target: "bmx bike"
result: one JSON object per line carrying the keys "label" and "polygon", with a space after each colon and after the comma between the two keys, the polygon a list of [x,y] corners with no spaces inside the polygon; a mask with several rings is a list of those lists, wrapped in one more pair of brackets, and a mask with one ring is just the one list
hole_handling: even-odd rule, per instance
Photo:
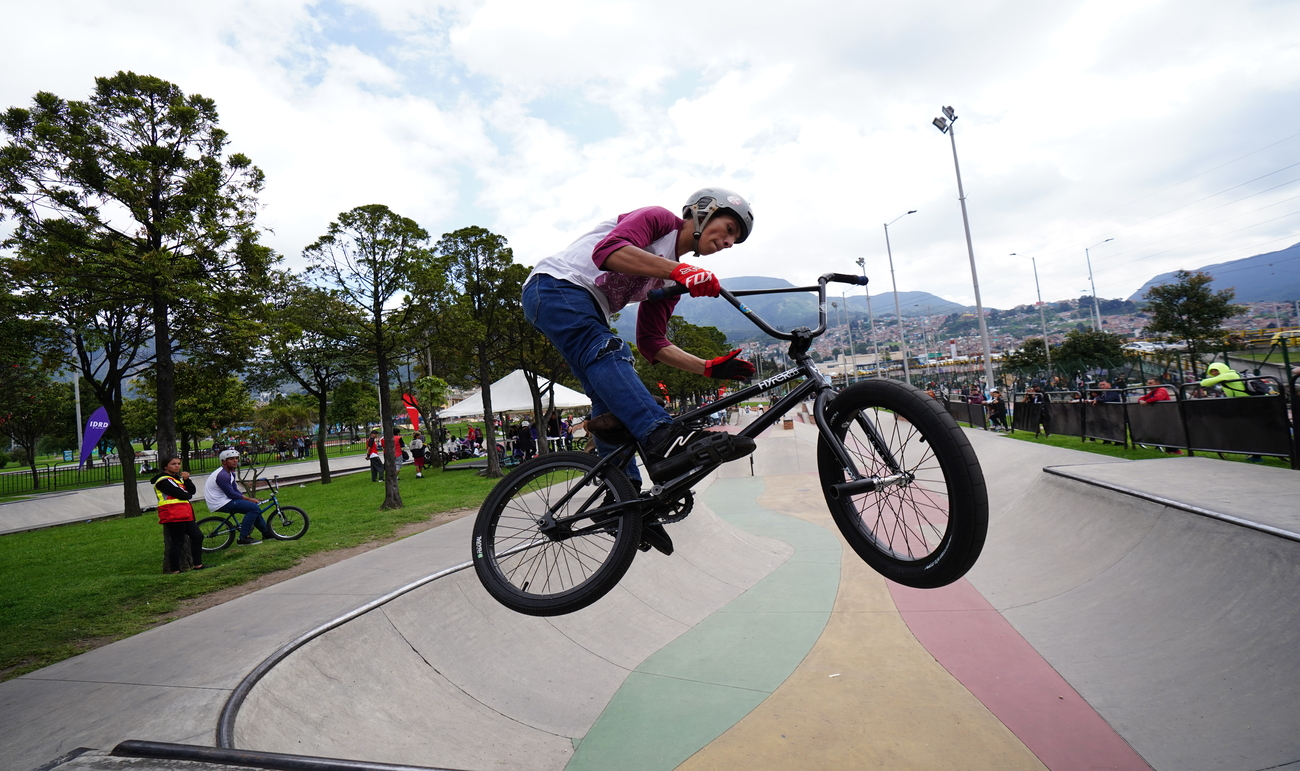
{"label": "bmx bike", "polygon": [[[703,428],[712,414],[801,379],[795,387],[737,434],[754,438],[806,399],[813,398],[813,417],[819,432],[816,450],[821,487],[834,521],[853,550],[876,571],[895,582],[917,588],[935,588],[957,581],[973,566],[982,549],[987,531],[988,509],[986,487],[978,459],[958,424],[934,398],[909,384],[891,380],[868,380],[838,390],[821,374],[808,354],[812,342],[826,330],[826,283],[866,284],[865,277],[827,273],[813,286],[729,292],[719,294],[767,334],[790,343],[788,354],[796,366],[675,419],[681,425]],[[631,437],[606,457],[574,452],[551,453],[523,463],[496,485],[479,511],[472,535],[472,560],[481,583],[497,601],[517,612],[537,616],[564,615],[588,606],[612,590],[627,571],[638,549],[649,550],[641,535],[645,524],[679,522],[693,507],[692,487],[722,464],[707,441],[687,447],[696,459],[691,469],[639,492],[622,469],[643,451]],[[818,328],[777,331],[736,298],[749,295],[814,291],[818,294]],[[660,297],[686,292],[679,286],[657,291]]]}
{"label": "bmx bike", "polygon": [[[266,481],[270,492],[270,498],[260,509],[259,515],[265,519],[268,535],[277,540],[297,540],[307,533],[310,523],[308,515],[301,508],[280,505],[278,501],[279,484],[277,475],[270,480],[255,480],[254,485],[259,481]],[[203,552],[213,552],[227,548],[234,542],[239,533],[236,513],[228,513],[204,518],[197,523],[204,537]]]}

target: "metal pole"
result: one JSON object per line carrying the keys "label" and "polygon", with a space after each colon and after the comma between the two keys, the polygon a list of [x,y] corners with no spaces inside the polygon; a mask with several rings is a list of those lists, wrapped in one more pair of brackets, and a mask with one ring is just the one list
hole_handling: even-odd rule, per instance
{"label": "metal pole", "polygon": [[1098,298],[1090,260],[1090,249],[1113,240],[1113,238],[1108,238],[1090,247],[1085,247],[1085,254],[1089,273],[1089,277],[1093,300],[1095,317],[1095,322],[1094,331],[1101,331],[1102,327]]}
{"label": "metal pole", "polygon": [[[869,286],[864,284],[864,289],[869,317],[869,328],[873,348],[875,377],[880,377],[880,359],[878,347],[878,342],[874,326],[874,317],[872,306]],[[865,267],[865,258],[860,258],[856,261],[862,271],[864,282],[867,279]]]}
{"label": "metal pole", "polygon": [[850,352],[852,364],[851,365],[853,372],[853,382],[856,382],[856,354],[851,327],[851,316],[848,311],[846,294],[842,292],[842,300],[844,307]]}
{"label": "metal pole", "polygon": [[985,375],[987,380],[987,388],[991,390],[995,387],[991,359],[991,347],[980,294],[978,278],[969,226],[968,214],[955,143],[955,126],[951,123],[947,132],[950,138],[953,154],[966,240],[972,276],[973,286],[982,341]]}
{"label": "metal pole", "polygon": [[[885,223],[884,226],[891,277],[900,341],[900,349],[903,359],[904,380],[910,384],[910,371],[908,363],[908,354],[896,281],[894,266],[892,260],[892,249],[890,244],[888,228],[890,223]],[[917,210],[912,210],[892,221],[896,222],[903,217],[915,212]]]}
{"label": "metal pole", "polygon": [[[1047,371],[1047,379],[1048,385],[1050,388],[1051,376],[1050,344],[1049,343],[1047,326],[1045,318],[1045,311],[1041,295],[1041,288],[1038,275],[1036,269],[1036,258],[1030,257],[1034,273],[1038,303],[1040,314],[1040,320],[1043,331],[1043,338],[1045,350]],[[1019,256],[1014,252],[1010,256]]]}
{"label": "metal pole", "polygon": [[83,444],[84,439],[79,387],[80,372],[74,372],[73,384],[74,388],[75,417],[76,421],[78,458],[80,460],[84,451]]}

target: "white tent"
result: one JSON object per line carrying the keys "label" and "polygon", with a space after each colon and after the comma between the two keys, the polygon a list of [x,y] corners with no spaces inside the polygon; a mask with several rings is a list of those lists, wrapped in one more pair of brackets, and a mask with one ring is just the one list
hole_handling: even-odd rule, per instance
{"label": "white tent", "polygon": [[[517,370],[491,385],[492,406],[494,413],[532,413],[533,407],[532,396],[523,370]],[[466,399],[440,412],[439,417],[443,419],[483,415],[482,391],[477,391]],[[574,409],[591,406],[591,401],[587,396],[557,383],[554,387],[554,407],[559,410]],[[542,392],[542,406],[545,410],[552,402],[547,391],[550,381],[539,376],[538,385]]]}

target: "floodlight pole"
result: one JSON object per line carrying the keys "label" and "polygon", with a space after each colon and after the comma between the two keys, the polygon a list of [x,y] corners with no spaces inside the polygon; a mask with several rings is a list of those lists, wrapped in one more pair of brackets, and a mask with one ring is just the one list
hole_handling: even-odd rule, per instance
{"label": "floodlight pole", "polygon": [[951,142],[966,240],[972,276],[973,286],[982,341],[984,364],[987,386],[990,391],[995,388],[991,359],[991,347],[981,299],[965,198],[955,143],[955,122],[958,116],[950,105],[942,110],[947,119],[937,118],[933,121],[934,125],[949,136]]}
{"label": "floodlight pole", "polygon": [[[853,378],[852,382],[856,382],[856,373],[857,369],[856,362],[856,355],[851,326],[851,315],[848,308],[846,294],[842,293],[842,299],[846,322],[846,327],[850,351],[851,365],[853,372]],[[847,375],[846,377],[846,385],[848,384]]]}
{"label": "floodlight pole", "polygon": [[[1047,374],[1047,380],[1050,388],[1051,376],[1050,345],[1045,317],[1045,311],[1041,295],[1041,288],[1036,268],[1036,258],[1030,257],[1034,274],[1041,322],[1043,330],[1043,338],[1046,358]],[[1010,256],[1023,256],[1013,252]]]}
{"label": "floodlight pole", "polygon": [[884,226],[894,299],[896,310],[896,316],[900,339],[900,348],[903,360],[904,380],[910,384],[910,371],[908,363],[908,352],[903,325],[900,305],[892,256],[892,249],[890,244],[888,227],[903,217],[916,212],[916,210],[911,210],[884,225]]}
{"label": "floodlight pole", "polygon": [[874,316],[872,308],[869,286],[867,284],[867,277],[865,267],[865,257],[860,257],[856,261],[862,272],[864,280],[864,289],[869,317],[869,326],[873,349],[874,359],[874,369],[876,378],[880,376],[880,361],[877,338],[874,327]]}
{"label": "floodlight pole", "polygon": [[1095,322],[1094,331],[1101,331],[1101,318],[1100,314],[1096,288],[1090,261],[1090,249],[1113,240],[1113,238],[1108,238],[1084,249],[1089,273],[1089,277],[1093,300],[1095,316]]}

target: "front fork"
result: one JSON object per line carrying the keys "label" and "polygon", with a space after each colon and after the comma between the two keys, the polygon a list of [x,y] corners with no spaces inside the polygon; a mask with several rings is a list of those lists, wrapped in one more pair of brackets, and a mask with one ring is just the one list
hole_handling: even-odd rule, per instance
{"label": "front fork", "polygon": [[831,498],[838,499],[857,494],[877,491],[891,486],[908,484],[913,481],[914,475],[904,471],[875,423],[861,411],[854,412],[853,419],[861,429],[874,450],[891,473],[885,476],[863,476],[826,416],[826,406],[836,393],[832,388],[820,390],[814,404],[814,419],[822,435],[849,481],[832,485],[827,489]]}

